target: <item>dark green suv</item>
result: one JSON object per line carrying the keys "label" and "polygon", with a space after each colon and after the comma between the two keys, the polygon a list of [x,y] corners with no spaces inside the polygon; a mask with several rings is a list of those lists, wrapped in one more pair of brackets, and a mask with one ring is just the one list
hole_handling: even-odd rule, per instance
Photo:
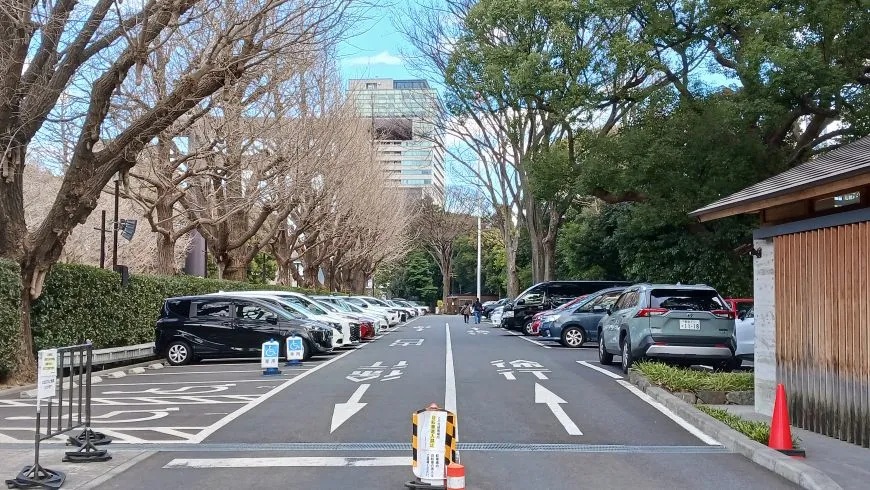
{"label": "dark green suv", "polygon": [[735,320],[734,313],[715,289],[704,285],[679,285],[639,284],[628,288],[622,293],[599,324],[599,359],[602,364],[612,364],[613,355],[621,355],[623,372],[627,373],[633,361],[646,358],[668,360],[683,364],[705,364],[724,369],[731,365],[736,347],[734,337]]}

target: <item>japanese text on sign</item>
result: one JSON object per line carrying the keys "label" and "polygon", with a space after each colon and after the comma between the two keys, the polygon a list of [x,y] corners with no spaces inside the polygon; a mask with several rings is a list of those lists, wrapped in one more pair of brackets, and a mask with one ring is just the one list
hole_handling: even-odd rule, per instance
{"label": "japanese text on sign", "polygon": [[291,336],[286,339],[287,360],[303,360],[304,352],[303,339],[295,336]]}
{"label": "japanese text on sign", "polygon": [[57,382],[57,348],[38,351],[37,399],[40,400],[53,398],[56,394]]}
{"label": "japanese text on sign", "polygon": [[277,368],[279,363],[279,358],[280,344],[276,341],[269,341],[262,344],[262,348],[261,367],[266,368]]}

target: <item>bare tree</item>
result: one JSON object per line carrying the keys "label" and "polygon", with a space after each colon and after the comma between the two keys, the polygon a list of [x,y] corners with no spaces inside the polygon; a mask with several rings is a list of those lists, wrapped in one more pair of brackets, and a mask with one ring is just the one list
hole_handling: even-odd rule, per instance
{"label": "bare tree", "polygon": [[458,238],[471,232],[475,228],[476,220],[470,213],[474,211],[475,205],[475,196],[463,188],[451,187],[447,189],[444,208],[429,202],[424,202],[416,215],[415,224],[416,237],[437,264],[442,274],[442,300],[446,304],[450,289],[450,280],[454,261],[457,252],[455,246]]}
{"label": "bare tree", "polygon": [[[97,204],[101,192],[114,175],[127,172],[136,162],[137,155],[148,143],[222,87],[233,84],[249,70],[290,46],[317,44],[341,27],[351,0],[257,0],[241,3],[200,0],[149,0],[137,6],[110,0],[82,3],[71,0],[35,2],[7,0],[0,7],[0,187],[0,254],[21,264],[21,346],[15,378],[30,378],[34,369],[30,314],[32,300],[40,295],[46,274],[58,259],[74,226],[85,221]],[[23,205],[24,165],[29,146],[52,115],[64,90],[72,90],[81,94],[76,142],[58,194],[44,220],[28,228]],[[187,49],[175,51],[183,68],[176,73],[171,89],[134,118],[116,117],[119,88],[136,82],[127,78],[134,71],[138,80],[151,51],[171,37],[184,38]]]}

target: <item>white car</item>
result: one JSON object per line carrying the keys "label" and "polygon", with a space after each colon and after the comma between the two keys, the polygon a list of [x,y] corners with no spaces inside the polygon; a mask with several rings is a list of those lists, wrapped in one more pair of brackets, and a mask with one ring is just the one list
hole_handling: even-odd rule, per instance
{"label": "white car", "polygon": [[424,308],[409,301],[400,300],[402,301],[394,301],[404,307],[412,309],[415,313],[415,316],[421,316],[426,314],[428,308]]}
{"label": "white car", "polygon": [[376,319],[376,333],[380,333],[380,330],[389,326],[389,316],[386,312],[381,312],[369,309],[365,309],[350,302],[346,301],[347,297],[333,296],[323,296],[318,298],[319,300],[327,302],[347,311],[353,313],[362,315]]}
{"label": "white car", "polygon": [[370,302],[367,298],[363,297],[352,296],[352,297],[343,298],[348,302],[362,308],[366,311],[370,310],[382,313],[388,316],[388,322],[389,326],[397,325],[400,321],[400,316],[398,310],[386,308],[374,302]]}
{"label": "white car", "polygon": [[[359,343],[359,324],[341,316],[331,314],[320,306],[313,300],[301,294],[285,291],[266,290],[264,291],[243,291],[214,293],[217,294],[231,294],[235,296],[246,297],[273,297],[281,299],[285,302],[299,306],[308,314],[313,315],[308,318],[331,324],[339,333],[334,332],[334,339],[337,337],[336,346],[350,346],[355,343]],[[357,334],[353,336],[352,329],[355,325]]]}
{"label": "white car", "polygon": [[490,320],[492,324],[496,326],[500,326],[503,315],[504,307],[500,306],[492,310],[490,316]]}
{"label": "white car", "polygon": [[405,313],[405,318],[406,320],[417,316],[419,312],[414,308],[403,305],[393,300],[380,300],[384,303],[392,307],[396,308]]}
{"label": "white car", "polygon": [[314,296],[311,298],[318,302],[318,305],[325,309],[331,314],[335,314],[349,319],[354,322],[361,323],[370,323],[376,335],[380,329],[379,325],[386,322],[372,315],[366,315],[360,312],[356,312],[351,310],[344,305],[335,302],[329,301],[328,297]]}
{"label": "white car", "polygon": [[754,359],[755,330],[754,308],[751,308],[735,321],[735,328],[736,346],[735,356],[741,361],[747,360],[752,362]]}

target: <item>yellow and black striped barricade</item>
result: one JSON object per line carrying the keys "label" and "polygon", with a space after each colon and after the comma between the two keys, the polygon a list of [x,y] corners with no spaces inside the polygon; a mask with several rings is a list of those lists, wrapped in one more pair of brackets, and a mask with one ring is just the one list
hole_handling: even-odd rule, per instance
{"label": "yellow and black striped barricade", "polygon": [[448,410],[440,408],[434,403],[429,407],[412,414],[412,468],[417,481],[405,483],[407,488],[425,488],[430,489],[445,488],[446,467],[457,459],[456,415]]}

